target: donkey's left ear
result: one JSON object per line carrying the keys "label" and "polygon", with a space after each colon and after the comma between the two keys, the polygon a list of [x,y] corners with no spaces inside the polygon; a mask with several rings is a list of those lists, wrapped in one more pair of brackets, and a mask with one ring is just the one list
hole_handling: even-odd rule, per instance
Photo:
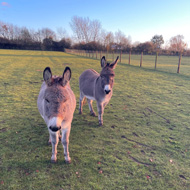
{"label": "donkey's left ear", "polygon": [[104,68],[107,64],[105,57],[104,55],[101,59],[101,67]]}
{"label": "donkey's left ear", "polygon": [[43,76],[44,80],[45,81],[47,85],[51,85],[52,79],[52,73],[50,67],[46,67],[43,72]]}
{"label": "donkey's left ear", "polygon": [[62,82],[62,86],[65,86],[68,82],[69,80],[70,82],[71,76],[71,69],[68,67],[66,67],[63,73]]}
{"label": "donkey's left ear", "polygon": [[115,69],[115,68],[117,65],[119,58],[119,56],[117,56],[116,60],[109,66],[113,69]]}

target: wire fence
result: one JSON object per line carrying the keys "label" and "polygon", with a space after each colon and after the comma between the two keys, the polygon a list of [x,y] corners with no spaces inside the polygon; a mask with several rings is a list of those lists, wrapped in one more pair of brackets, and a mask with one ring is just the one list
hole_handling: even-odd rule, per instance
{"label": "wire fence", "polygon": [[190,75],[190,57],[186,56],[184,56],[181,54],[178,56],[174,56],[158,55],[157,53],[154,55],[143,55],[143,52],[140,54],[123,53],[122,52],[118,53],[113,53],[115,52],[110,53],[101,51],[87,51],[83,50],[65,49],[65,52],[68,53],[84,57],[95,59],[99,59],[100,60],[104,55],[106,58],[106,60],[110,61],[114,61],[118,55],[120,63],[125,64],[134,65],[132,66],[137,66],[150,69],[154,69],[167,72],[174,73],[179,73],[185,75]]}

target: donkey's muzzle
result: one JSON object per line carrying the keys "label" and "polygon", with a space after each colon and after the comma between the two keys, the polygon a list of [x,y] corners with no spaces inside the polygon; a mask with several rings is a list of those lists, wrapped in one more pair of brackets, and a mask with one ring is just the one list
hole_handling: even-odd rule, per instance
{"label": "donkey's muzzle", "polygon": [[108,94],[109,94],[111,90],[105,90],[105,93]]}
{"label": "donkey's muzzle", "polygon": [[50,126],[49,129],[54,132],[56,132],[60,130],[62,128],[60,127],[54,127]]}

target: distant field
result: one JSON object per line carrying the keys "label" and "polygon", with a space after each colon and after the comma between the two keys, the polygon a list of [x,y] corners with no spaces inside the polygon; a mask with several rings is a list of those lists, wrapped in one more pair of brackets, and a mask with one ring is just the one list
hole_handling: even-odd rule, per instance
{"label": "distant field", "polygon": [[[157,70],[159,71],[163,71],[173,73],[177,73],[179,58],[178,56],[158,56],[157,65]],[[154,69],[155,67],[155,55],[143,55],[143,61],[142,66],[143,68]],[[190,74],[190,57],[182,57],[181,61],[180,74],[187,75],[189,76]],[[137,55],[138,54],[132,54],[131,57],[131,65],[137,66],[141,66],[140,65],[141,54]],[[118,56],[120,56],[120,54],[111,54],[102,53],[102,55],[106,56],[108,60],[112,61],[114,57],[114,59]],[[129,63],[129,54],[122,54],[122,58],[121,62],[127,64]],[[89,57],[93,57],[93,55],[91,53]],[[97,54],[98,59],[100,55],[101,54]],[[95,57],[96,59],[96,54],[94,54],[94,59]],[[88,56],[89,56],[89,54],[86,55]],[[83,54],[85,55],[87,54]]]}
{"label": "distant field", "polygon": [[[167,72],[176,73],[177,71],[178,66],[179,58],[178,56],[158,56],[157,69],[159,71],[163,71]],[[142,67],[150,69],[154,69],[155,67],[155,55],[143,55],[143,62]],[[180,74],[189,75],[190,77],[190,57],[182,57],[180,70]],[[131,58],[131,65],[139,66],[140,64],[140,59],[141,55],[132,55]],[[121,62],[128,63],[128,56],[124,55],[126,56],[123,56],[123,61]]]}
{"label": "distant field", "polygon": [[[190,103],[190,81],[189,58],[182,58],[181,74],[176,74],[178,57],[158,57],[158,70],[154,71],[154,56],[144,56],[143,67],[139,69],[140,57],[134,55],[130,66],[125,62],[119,63],[116,69],[115,83],[113,96],[104,113],[104,127],[98,127],[98,119],[90,116],[87,103],[84,107],[84,115],[78,115],[78,103],[79,95],[78,78],[85,69],[92,68],[100,72],[100,62],[101,61],[59,52],[29,51],[0,50],[0,150],[0,189],[13,190],[88,190],[114,190],[118,189],[151,190],[190,190]],[[51,67],[53,74],[62,74],[66,66],[70,67],[72,71],[71,86],[77,98],[77,108],[74,115],[70,139],[70,155],[73,162],[68,166],[64,161],[62,144],[60,142],[58,147],[58,163],[50,164],[51,146],[48,146],[48,131],[43,120],[38,112],[36,103],[42,79],[42,72],[46,66]]]}

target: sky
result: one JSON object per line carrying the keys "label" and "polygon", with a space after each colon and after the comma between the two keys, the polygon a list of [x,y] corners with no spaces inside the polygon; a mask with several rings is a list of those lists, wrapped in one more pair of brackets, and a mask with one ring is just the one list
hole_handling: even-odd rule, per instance
{"label": "sky", "polygon": [[178,35],[184,35],[184,41],[188,44],[188,48],[190,48],[190,0],[0,0],[0,21],[16,25],[20,27],[26,27],[29,29],[41,29],[47,27],[55,31],[61,27],[66,30],[69,36],[73,36],[70,23],[73,16],[77,16],[90,19],[91,20],[98,20],[101,22],[102,28],[109,32],[115,33],[119,30],[123,32],[127,37],[130,36],[132,40],[132,43],[137,42],[143,42],[150,41],[154,35],[162,35],[166,44],[168,43],[171,37]]}

